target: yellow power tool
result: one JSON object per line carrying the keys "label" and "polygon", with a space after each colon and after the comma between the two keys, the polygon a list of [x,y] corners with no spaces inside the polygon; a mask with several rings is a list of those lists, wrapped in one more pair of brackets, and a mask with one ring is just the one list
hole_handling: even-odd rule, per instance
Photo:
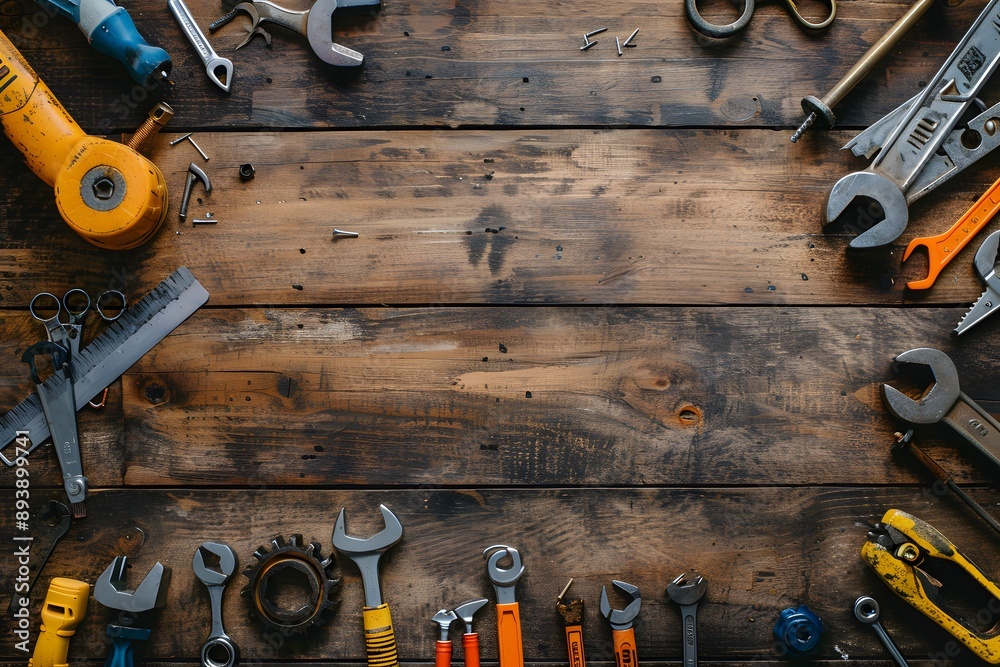
{"label": "yellow power tool", "polygon": [[869,536],[861,550],[861,557],[888,586],[891,590],[940,626],[983,660],[991,664],[1000,664],[1000,589],[948,539],[929,524],[900,510],[890,509]]}
{"label": "yellow power tool", "polygon": [[[59,212],[72,229],[90,243],[108,249],[129,249],[152,238],[167,216],[167,188],[162,174],[156,166],[130,146],[86,134],[35,73],[12,43],[0,31],[0,122],[6,135],[24,156],[27,166],[46,183],[54,188]],[[137,132],[133,142],[141,141],[145,133]]]}
{"label": "yellow power tool", "polygon": [[28,661],[28,667],[66,667],[70,639],[85,616],[90,592],[90,584],[73,579],[56,577],[52,579],[41,611],[42,625],[32,658]]}

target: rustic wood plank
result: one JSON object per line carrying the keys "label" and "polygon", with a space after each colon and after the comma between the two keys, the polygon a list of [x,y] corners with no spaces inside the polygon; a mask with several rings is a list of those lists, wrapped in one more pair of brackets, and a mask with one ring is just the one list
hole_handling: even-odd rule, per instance
{"label": "rustic wood plank", "polygon": [[[522,552],[526,570],[517,588],[522,610],[525,656],[528,661],[563,661],[565,648],[553,602],[569,576],[575,579],[573,591],[587,600],[585,636],[588,659],[604,664],[611,659],[609,633],[596,608],[600,587],[616,577],[639,586],[644,600],[636,623],[640,661],[678,660],[682,648],[677,608],[664,597],[665,584],[679,573],[695,569],[711,582],[700,610],[700,655],[706,660],[777,659],[770,631],[780,609],[806,602],[822,617],[827,629],[819,658],[886,659],[873,633],[853,619],[848,609],[858,594],[875,594],[881,603],[885,625],[907,655],[924,658],[941,650],[951,638],[889,593],[857,556],[867,530],[890,506],[907,510],[938,526],[990,575],[1000,568],[993,535],[955,503],[914,488],[829,487],[726,490],[694,489],[560,489],[515,492],[493,489],[370,491],[240,489],[224,491],[109,491],[96,493],[91,504],[94,517],[75,523],[47,566],[45,577],[68,574],[92,583],[115,554],[127,553],[133,562],[130,577],[140,577],[157,559],[174,569],[167,602],[148,645],[150,659],[193,660],[208,630],[208,599],[189,568],[193,551],[204,540],[222,541],[235,548],[242,566],[249,565],[251,551],[276,535],[300,532],[328,552],[333,522],[340,507],[347,508],[349,532],[370,535],[380,528],[376,505],[383,501],[401,518],[405,540],[382,560],[382,595],[392,608],[402,657],[408,662],[430,659],[436,634],[429,619],[437,609],[480,596],[492,597],[480,551],[489,544],[510,543]],[[267,646],[237,592],[246,582],[238,576],[224,599],[227,628],[248,660],[329,659],[360,661],[363,654],[360,629],[361,583],[356,568],[338,558],[334,573],[343,579],[338,593],[341,604],[330,625],[311,634],[309,641],[290,641],[276,649]],[[107,649],[101,629],[113,616],[96,602],[74,638],[74,655],[100,659]],[[495,615],[491,604],[476,618],[485,661],[496,660]],[[3,541],[10,545],[11,527],[4,513]],[[7,641],[0,648],[7,660],[17,655]],[[10,563],[10,549],[0,557]]]}
{"label": "rustic wood plank", "polygon": [[[823,203],[836,179],[866,164],[837,150],[846,132],[816,138],[824,145],[793,145],[781,134],[764,131],[587,131],[517,130],[509,132],[382,132],[204,133],[197,138],[213,158],[207,166],[215,187],[208,198],[197,190],[192,215],[214,212],[220,223],[196,228],[180,224],[172,212],[156,240],[133,252],[98,251],[70,233],[57,215],[51,191],[22,167],[0,198],[0,305],[23,308],[36,291],[126,284],[132,295],[142,295],[180,265],[187,265],[212,294],[211,305],[501,303],[817,305],[872,304],[971,305],[982,289],[971,268],[977,242],[957,257],[928,293],[908,293],[904,282],[926,276],[925,259],[916,257],[900,267],[901,250],[911,237],[942,232],[992,183],[995,173],[985,164],[913,205],[910,227],[895,245],[867,253],[846,253],[848,237],[822,233]],[[188,163],[198,157],[189,146],[168,147],[172,133],[158,138],[151,154],[167,176],[174,211],[179,204]],[[237,179],[237,165],[249,160],[257,166],[257,177],[245,185]],[[359,239],[331,240],[333,227],[360,231]]]}
{"label": "rustic wood plank", "polygon": [[[619,308],[317,309],[201,309],[132,368],[121,384],[122,413],[114,406],[81,422],[84,459],[102,487],[120,484],[117,461],[129,486],[218,485],[645,485],[929,484],[928,475],[909,458],[889,455],[896,424],[881,405],[878,383],[889,380],[906,390],[923,388],[891,374],[890,359],[906,349],[928,345],[948,352],[957,365],[963,391],[993,408],[999,399],[989,347],[956,343],[947,331],[956,309],[813,309]],[[943,427],[918,429],[918,436],[963,484],[995,480],[995,472]],[[5,409],[31,390],[23,368],[5,372]],[[32,471],[50,470],[46,483],[56,483],[54,459],[39,459]],[[8,342],[1,358],[14,358]]]}
{"label": "rustic wood plank", "polygon": [[[234,24],[211,36],[218,51],[235,62],[235,82],[229,96],[215,88],[163,4],[148,0],[130,2],[130,9],[146,39],[167,49],[174,61],[174,88],[150,93],[130,80],[119,64],[91,50],[74,26],[59,17],[50,19],[27,0],[7,0],[0,26],[14,41],[84,126],[95,132],[126,131],[143,119],[151,99],[162,96],[178,110],[177,128],[230,128],[587,125],[796,127],[803,118],[800,101],[804,95],[822,96],[912,3],[844,1],[833,27],[817,37],[797,28],[781,6],[762,6],[745,35],[731,40],[705,40],[689,29],[681,3],[652,3],[630,0],[603,7],[577,2],[515,7],[499,0],[434,1],[387,0],[378,16],[339,19],[334,38],[366,55],[366,65],[357,73],[338,73],[317,60],[300,37],[275,28],[273,51],[258,43],[234,53],[245,32]],[[935,73],[982,7],[967,2],[959,8],[935,8],[837,110],[842,127],[866,126],[914,94]],[[191,9],[203,27],[223,12],[218,2],[190,0]],[[617,58],[613,36],[624,37],[641,26],[636,48]],[[597,47],[580,52],[583,32],[608,26]],[[309,2],[285,0],[288,7],[307,9]]]}

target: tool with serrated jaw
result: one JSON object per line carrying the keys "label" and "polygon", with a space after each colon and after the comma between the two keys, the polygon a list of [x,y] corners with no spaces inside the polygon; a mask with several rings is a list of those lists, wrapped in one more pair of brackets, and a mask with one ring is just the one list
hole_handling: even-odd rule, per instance
{"label": "tool with serrated jaw", "polygon": [[984,284],[986,289],[959,323],[955,331],[959,335],[964,333],[993,313],[1000,305],[1000,278],[997,274],[996,269],[998,254],[998,246],[1000,246],[1000,230],[987,237],[977,252],[974,259],[974,267],[980,279]]}
{"label": "tool with serrated jaw", "polygon": [[[131,367],[139,359],[208,300],[208,293],[186,267],[180,267],[142,299],[134,305],[74,357],[72,368],[72,383],[74,392],[75,410],[79,410]],[[17,458],[33,451],[51,436],[39,395],[35,392],[0,418],[0,459],[8,466],[15,465]],[[13,456],[5,456],[5,449],[15,440],[18,431],[28,431],[31,446],[26,450],[19,447]],[[60,382],[50,377],[42,383],[49,386]]]}

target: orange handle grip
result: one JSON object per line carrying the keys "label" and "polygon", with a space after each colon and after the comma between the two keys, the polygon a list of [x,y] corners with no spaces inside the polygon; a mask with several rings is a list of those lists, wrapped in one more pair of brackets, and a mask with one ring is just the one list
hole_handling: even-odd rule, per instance
{"label": "orange handle grip", "polygon": [[435,657],[435,667],[450,667],[452,654],[452,641],[447,641],[439,640],[436,642]]}
{"label": "orange handle grip", "polygon": [[478,633],[468,633],[463,635],[464,663],[465,667],[480,667],[480,651],[479,646]]}
{"label": "orange handle grip", "polygon": [[521,627],[519,613],[519,603],[509,603],[497,604],[499,652],[499,667],[523,667],[524,663]]}
{"label": "orange handle grip", "polygon": [[638,667],[638,660],[635,643],[634,628],[630,628],[626,630],[612,630],[614,644],[616,663],[617,667]]}
{"label": "orange handle grip", "polygon": [[929,263],[929,273],[926,279],[908,282],[907,287],[913,290],[926,289],[930,287],[943,269],[954,257],[982,228],[986,226],[1000,209],[1000,179],[998,179],[970,209],[947,231],[937,236],[916,238],[911,241],[904,252],[903,261],[907,259],[913,250],[919,247],[925,247],[928,253]]}
{"label": "orange handle grip", "polygon": [[390,611],[387,604],[383,603],[377,607],[363,607],[363,619],[368,667],[398,667],[399,663],[397,649]]}
{"label": "orange handle grip", "polygon": [[582,629],[582,625],[570,625],[565,628],[567,646],[569,662],[569,667],[585,667],[585,661]]}

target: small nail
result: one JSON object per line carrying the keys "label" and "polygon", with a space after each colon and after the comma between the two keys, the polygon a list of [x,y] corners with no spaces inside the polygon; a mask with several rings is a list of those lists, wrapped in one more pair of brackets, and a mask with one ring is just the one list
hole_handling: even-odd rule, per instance
{"label": "small nail", "polygon": [[219,220],[215,219],[196,219],[192,220],[193,225],[212,224],[217,224]]}
{"label": "small nail", "polygon": [[209,157],[200,147],[189,134],[188,139],[192,145],[196,148],[197,152],[202,156],[205,161],[209,161]]}
{"label": "small nail", "polygon": [[632,46],[636,46],[630,43],[640,30],[637,27],[630,35],[621,45],[625,47]]}
{"label": "small nail", "polygon": [[355,238],[359,236],[359,233],[356,232],[346,231],[334,228],[333,231],[333,239],[342,238]]}
{"label": "small nail", "polygon": [[169,142],[169,145],[173,146],[177,144],[191,136],[192,132],[182,136],[174,140]]}
{"label": "small nail", "polygon": [[588,39],[587,42],[584,46],[579,49],[582,50],[586,50],[592,47],[597,44],[597,41],[590,42]]}
{"label": "small nail", "polygon": [[622,47],[618,37],[616,35],[615,39],[616,43],[617,55],[620,57],[622,54]]}
{"label": "small nail", "polygon": [[606,28],[601,28],[591,32],[585,33],[584,37],[589,39],[589,37],[599,34],[608,30],[607,26]]}

